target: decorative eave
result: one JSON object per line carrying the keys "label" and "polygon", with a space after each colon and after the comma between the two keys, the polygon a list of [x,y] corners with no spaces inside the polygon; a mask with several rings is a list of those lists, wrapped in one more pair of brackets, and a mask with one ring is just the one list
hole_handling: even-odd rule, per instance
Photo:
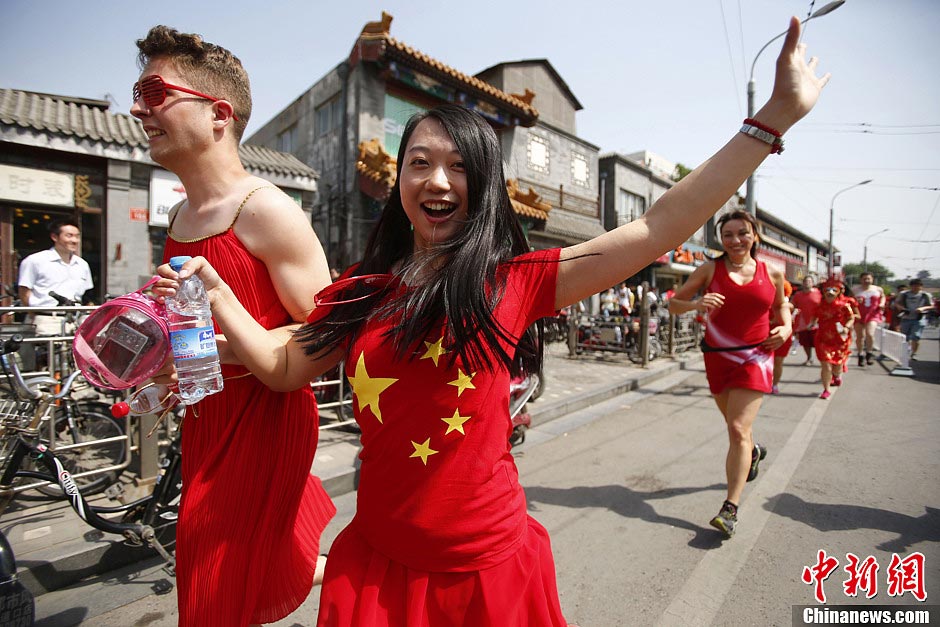
{"label": "decorative eave", "polygon": [[471,97],[480,98],[507,111],[517,118],[520,126],[533,126],[538,118],[538,110],[531,105],[532,96],[509,94],[480,79],[457,70],[390,36],[389,31],[393,17],[383,10],[382,21],[367,23],[349,56],[350,65],[356,65],[360,60],[379,63],[388,62],[397,62],[458,90],[456,102],[460,103],[460,92],[464,92]]}
{"label": "decorative eave", "polygon": [[552,208],[550,204],[541,200],[541,196],[530,187],[526,193],[521,192],[516,179],[509,179],[507,182],[507,189],[513,208],[517,214],[530,218],[544,221],[548,221],[548,213]]}
{"label": "decorative eave", "polygon": [[359,173],[360,190],[368,196],[377,200],[386,201],[397,177],[397,160],[388,153],[379,139],[374,138],[359,144],[359,156],[356,163],[356,168]]}

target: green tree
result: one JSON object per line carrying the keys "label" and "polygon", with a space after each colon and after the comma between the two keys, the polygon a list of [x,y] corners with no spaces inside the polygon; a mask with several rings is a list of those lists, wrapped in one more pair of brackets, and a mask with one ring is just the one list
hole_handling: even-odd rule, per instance
{"label": "green tree", "polygon": [[681,180],[693,170],[691,169],[681,163],[676,163],[676,172],[673,178],[676,182]]}
{"label": "green tree", "polygon": [[916,273],[918,274],[915,276],[923,281],[927,281],[931,278],[929,270],[922,270]]}
{"label": "green tree", "polygon": [[[884,285],[894,276],[894,273],[878,262],[867,262],[867,269],[873,276],[875,284]],[[864,265],[860,263],[848,263],[843,266],[843,271],[845,275],[847,284],[851,285],[859,282],[859,278],[862,273],[866,271]]]}

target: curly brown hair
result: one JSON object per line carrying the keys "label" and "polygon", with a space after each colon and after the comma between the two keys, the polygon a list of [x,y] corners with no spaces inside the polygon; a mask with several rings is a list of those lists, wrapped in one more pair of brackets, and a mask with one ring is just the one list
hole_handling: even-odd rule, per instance
{"label": "curly brown hair", "polygon": [[159,25],[150,29],[146,37],[135,42],[139,50],[138,64],[142,71],[153,58],[165,58],[171,60],[182,76],[196,89],[230,102],[238,119],[234,122],[235,139],[240,142],[251,114],[252,104],[249,78],[240,60],[227,49],[205,41],[199,34],[185,33],[164,25]]}

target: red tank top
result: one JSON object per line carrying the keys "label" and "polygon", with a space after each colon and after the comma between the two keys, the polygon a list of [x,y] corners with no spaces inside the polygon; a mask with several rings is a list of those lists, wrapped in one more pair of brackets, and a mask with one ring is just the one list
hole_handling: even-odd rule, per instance
{"label": "red tank top", "polygon": [[759,343],[768,337],[770,326],[770,311],[776,295],[776,288],[769,276],[765,263],[758,261],[753,279],[745,285],[739,285],[730,278],[724,261],[720,259],[715,262],[715,271],[707,291],[722,294],[725,299],[723,306],[716,310],[709,312],[705,336],[708,345],[715,347],[741,346]]}

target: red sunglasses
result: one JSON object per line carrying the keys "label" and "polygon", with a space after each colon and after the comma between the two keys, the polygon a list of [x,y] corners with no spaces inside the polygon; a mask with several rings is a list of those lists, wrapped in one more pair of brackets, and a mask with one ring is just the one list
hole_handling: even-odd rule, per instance
{"label": "red sunglasses", "polygon": [[[133,99],[135,103],[142,97],[145,104],[150,108],[159,106],[164,103],[167,94],[167,90],[170,89],[194,95],[214,102],[218,102],[222,100],[188,88],[166,83],[162,77],[158,75],[148,75],[133,85]],[[233,113],[233,118],[238,122],[238,117]]]}

